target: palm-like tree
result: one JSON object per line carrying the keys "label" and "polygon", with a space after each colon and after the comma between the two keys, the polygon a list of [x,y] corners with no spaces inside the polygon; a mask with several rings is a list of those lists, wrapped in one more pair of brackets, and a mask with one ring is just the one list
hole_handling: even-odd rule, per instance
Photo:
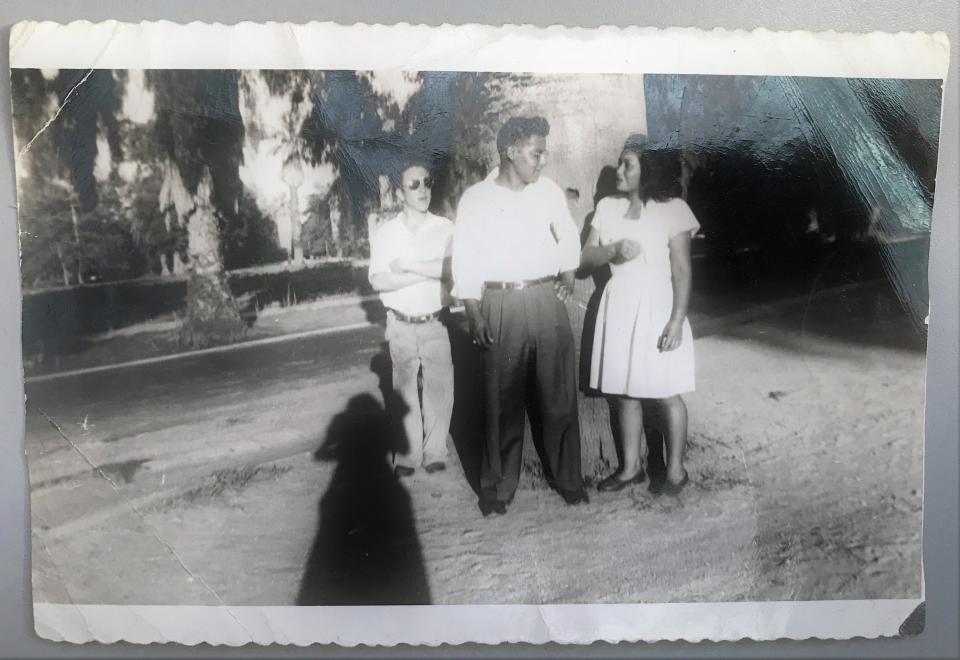
{"label": "palm-like tree", "polygon": [[243,325],[238,306],[230,292],[221,255],[220,226],[236,219],[243,188],[239,178],[244,129],[238,106],[238,73],[231,71],[176,71],[158,70],[148,72],[147,83],[155,94],[156,120],[155,127],[162,179],[158,203],[161,211],[169,220],[187,228],[189,276],[185,317],[182,333],[183,342],[193,347],[234,340],[243,334]]}

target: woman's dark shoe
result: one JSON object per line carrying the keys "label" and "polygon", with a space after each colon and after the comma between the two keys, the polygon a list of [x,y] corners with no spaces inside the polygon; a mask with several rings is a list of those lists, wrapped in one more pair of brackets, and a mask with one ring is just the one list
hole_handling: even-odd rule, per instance
{"label": "woman's dark shoe", "polygon": [[679,495],[683,490],[685,486],[689,484],[689,474],[685,471],[681,481],[675,483],[668,480],[665,480],[656,491],[651,491],[654,495],[658,496],[662,495],[675,496]]}
{"label": "woman's dark shoe", "polygon": [[616,473],[602,480],[597,486],[597,490],[601,492],[616,492],[621,490],[632,484],[638,484],[643,483],[646,479],[646,474],[644,470],[639,470],[633,477],[626,479],[620,478],[620,473]]}

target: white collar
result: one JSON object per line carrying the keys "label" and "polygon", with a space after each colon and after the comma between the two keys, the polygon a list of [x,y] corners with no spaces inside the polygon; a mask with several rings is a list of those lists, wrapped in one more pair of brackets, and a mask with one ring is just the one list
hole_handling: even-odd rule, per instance
{"label": "white collar", "polygon": [[414,234],[420,231],[433,221],[434,215],[428,211],[425,215],[424,219],[420,226],[415,230],[411,230],[406,221],[407,215],[405,209],[399,212],[395,219],[399,222],[403,229],[409,233]]}

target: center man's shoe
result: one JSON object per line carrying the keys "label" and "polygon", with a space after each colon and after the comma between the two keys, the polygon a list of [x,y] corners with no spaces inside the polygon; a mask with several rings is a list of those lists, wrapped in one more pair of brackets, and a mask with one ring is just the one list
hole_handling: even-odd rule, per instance
{"label": "center man's shoe", "polygon": [[409,466],[397,465],[394,469],[394,474],[399,477],[407,477],[412,475],[415,473],[415,469]]}
{"label": "center man's shoe", "polygon": [[484,517],[487,517],[491,515],[504,515],[507,511],[507,506],[505,502],[499,500],[495,500],[484,498],[479,499],[479,507]]}
{"label": "center man's shoe", "polygon": [[447,465],[442,461],[434,461],[429,463],[424,466],[425,471],[429,474],[432,474],[436,472],[444,471]]}
{"label": "center man's shoe", "polygon": [[574,505],[582,503],[590,503],[586,491],[582,488],[571,490],[559,490],[560,494],[568,505]]}

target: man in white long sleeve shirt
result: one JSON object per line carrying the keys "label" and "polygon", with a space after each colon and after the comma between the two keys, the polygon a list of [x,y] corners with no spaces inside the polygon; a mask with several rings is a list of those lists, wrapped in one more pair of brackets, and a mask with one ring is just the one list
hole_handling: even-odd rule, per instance
{"label": "man in white long sleeve shirt", "polygon": [[474,342],[483,352],[486,421],[485,440],[482,454],[480,508],[484,515],[504,514],[517,488],[521,466],[525,411],[529,411],[534,433],[540,437],[547,461],[544,472],[569,504],[586,501],[581,472],[573,337],[564,301],[572,293],[574,272],[579,264],[580,245],[577,228],[570,215],[563,189],[540,174],[545,161],[549,125],[543,117],[512,117],[500,130],[497,141],[501,165],[485,180],[469,188],[459,201],[454,237],[453,258],[454,294],[464,301]]}

